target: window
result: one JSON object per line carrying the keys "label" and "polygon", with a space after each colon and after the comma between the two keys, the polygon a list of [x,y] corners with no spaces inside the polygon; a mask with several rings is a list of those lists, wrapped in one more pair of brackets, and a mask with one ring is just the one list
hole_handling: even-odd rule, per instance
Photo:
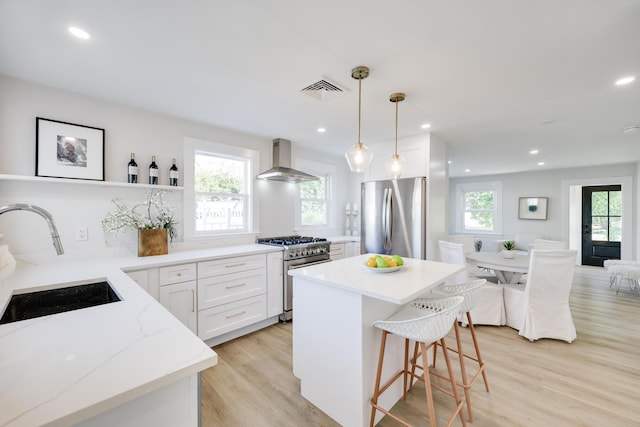
{"label": "window", "polygon": [[252,214],[253,204],[253,185],[258,157],[258,151],[189,138],[185,138],[185,237],[190,238],[217,235],[224,235],[253,232]]}
{"label": "window", "polygon": [[307,172],[319,177],[319,181],[304,181],[298,184],[298,211],[297,220],[299,228],[323,228],[331,226],[331,187],[332,181],[331,177],[335,174],[335,167],[330,165],[301,160],[296,161],[296,167]]}
{"label": "window", "polygon": [[251,162],[246,159],[226,157],[210,153],[196,151],[195,156],[195,205],[196,209],[195,216],[195,233],[206,231],[247,231],[247,225],[246,221],[248,200],[247,178]]}
{"label": "window", "polygon": [[501,233],[500,199],[501,195],[501,185],[497,182],[488,182],[486,183],[472,183],[458,184],[456,188],[457,198],[457,232],[482,233]]}

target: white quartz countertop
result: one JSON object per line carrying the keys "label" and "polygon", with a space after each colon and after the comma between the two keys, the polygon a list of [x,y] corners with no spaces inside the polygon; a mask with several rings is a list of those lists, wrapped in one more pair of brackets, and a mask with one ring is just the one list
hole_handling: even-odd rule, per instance
{"label": "white quartz countertop", "polygon": [[11,276],[0,283],[0,308],[3,313],[12,294],[95,281],[107,280],[123,301],[0,325],[0,426],[69,426],[217,364],[217,354],[122,271],[187,262],[276,251],[281,249],[262,245],[247,245],[171,253],[167,255],[141,258],[130,256],[87,260],[63,255],[48,263],[33,265],[21,262]]}
{"label": "white quartz countertop", "polygon": [[442,282],[447,278],[464,269],[464,265],[451,264],[426,260],[406,258],[404,266],[395,272],[383,273],[365,267],[366,261],[371,254],[366,254],[302,268],[289,270],[288,275],[302,278],[381,300],[397,304],[406,304]]}

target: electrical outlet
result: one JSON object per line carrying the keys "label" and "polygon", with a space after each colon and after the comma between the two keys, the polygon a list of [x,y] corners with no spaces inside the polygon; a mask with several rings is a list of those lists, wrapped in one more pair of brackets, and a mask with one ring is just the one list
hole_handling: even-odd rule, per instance
{"label": "electrical outlet", "polygon": [[84,226],[80,227],[76,227],[76,240],[79,241],[87,241],[88,239],[88,227]]}

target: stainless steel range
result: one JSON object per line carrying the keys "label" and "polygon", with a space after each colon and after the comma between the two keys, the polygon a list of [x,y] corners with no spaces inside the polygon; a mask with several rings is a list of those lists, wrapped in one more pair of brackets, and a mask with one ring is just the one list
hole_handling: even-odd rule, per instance
{"label": "stainless steel range", "polygon": [[292,320],[293,316],[293,290],[292,288],[293,278],[288,275],[288,271],[297,268],[305,267],[330,261],[330,242],[323,238],[306,237],[297,235],[285,236],[269,238],[258,238],[256,243],[278,246],[284,248],[283,259],[284,265],[283,270],[284,276],[284,311],[279,320],[284,322]]}

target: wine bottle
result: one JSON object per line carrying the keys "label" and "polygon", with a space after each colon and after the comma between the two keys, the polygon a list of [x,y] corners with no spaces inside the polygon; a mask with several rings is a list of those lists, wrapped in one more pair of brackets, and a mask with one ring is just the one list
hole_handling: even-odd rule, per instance
{"label": "wine bottle", "polygon": [[129,163],[128,164],[128,183],[137,183],[138,181],[138,166],[136,162],[135,161],[135,156],[133,152],[131,154],[131,159]]}
{"label": "wine bottle", "polygon": [[178,169],[176,165],[176,158],[172,159],[173,164],[170,168],[169,175],[170,173],[169,184],[171,186],[178,186],[178,180],[179,174]]}
{"label": "wine bottle", "polygon": [[149,166],[149,184],[157,185],[159,182],[159,178],[158,180],[159,174],[158,167],[156,163],[156,157],[152,155],[152,161],[150,165]]}

